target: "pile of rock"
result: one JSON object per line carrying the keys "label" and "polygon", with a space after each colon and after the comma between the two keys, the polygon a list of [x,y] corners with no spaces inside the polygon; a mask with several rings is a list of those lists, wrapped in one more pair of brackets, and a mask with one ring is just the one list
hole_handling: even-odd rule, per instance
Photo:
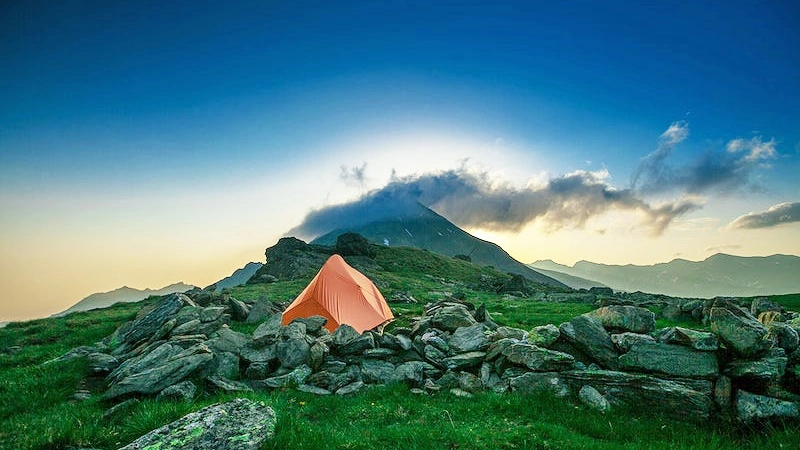
{"label": "pile of rock", "polygon": [[560,397],[573,396],[600,410],[622,406],[642,408],[684,420],[698,421],[714,417],[731,418],[747,423],[764,419],[798,418],[798,332],[800,321],[776,322],[764,327],[751,313],[722,299],[708,307],[712,333],[677,327],[655,330],[655,314],[644,308],[626,305],[604,306],[557,326],[551,324],[527,330],[496,325],[485,308],[454,300],[433,304],[409,327],[397,327],[382,333],[370,331],[360,334],[345,324],[331,333],[324,328],[327,319],[319,316],[296,320],[286,326],[281,325],[281,315],[273,310],[250,336],[229,329],[228,325],[239,305],[229,298],[201,306],[202,292],[168,295],[156,307],[124,325],[97,347],[72,350],[71,355],[88,357],[94,371],[106,374],[108,400],[144,394],[191,399],[199,391],[241,391],[292,388],[321,395],[347,395],[372,384],[406,383],[417,394],[447,389],[460,397],[483,390],[521,394],[546,391]]}

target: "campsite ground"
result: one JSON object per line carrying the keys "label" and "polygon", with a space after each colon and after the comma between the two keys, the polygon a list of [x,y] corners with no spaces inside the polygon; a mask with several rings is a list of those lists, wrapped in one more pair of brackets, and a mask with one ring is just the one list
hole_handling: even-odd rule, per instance
{"label": "campsite ground", "polygon": [[[778,426],[748,430],[716,423],[691,424],[673,421],[641,410],[617,410],[604,415],[573,402],[546,395],[527,396],[486,393],[463,399],[445,391],[427,395],[412,394],[405,385],[370,388],[355,395],[322,397],[291,390],[250,393],[243,396],[264,401],[278,413],[277,435],[263,448],[337,448],[360,449],[390,448],[417,449],[429,448],[580,449],[800,449],[800,434],[793,429]],[[28,449],[117,448],[146,433],[200,407],[229,399],[232,395],[208,394],[190,403],[141,399],[110,416],[103,416],[111,405],[101,399],[105,381],[91,374],[84,361],[43,364],[77,346],[91,344],[112,333],[115,328],[134,317],[141,308],[158,300],[152,298],[140,303],[116,305],[110,308],[72,314],[65,317],[11,324],[0,331],[0,448]],[[537,302],[500,296],[475,287],[480,276],[496,272],[422,252],[377,256],[393,259],[382,262],[384,270],[377,282],[388,293],[402,289],[421,301],[415,304],[391,304],[400,326],[422,313],[422,303],[437,299],[444,292],[460,292],[471,302],[485,302],[496,323],[526,328],[549,323],[556,324],[594,308],[586,303]],[[245,300],[265,296],[276,301],[289,301],[303,288],[308,278],[267,284],[244,286],[231,290],[233,296]],[[798,296],[774,297],[796,310]],[[234,322],[233,328],[249,334],[256,326]],[[74,397],[79,390],[90,395],[81,401]]]}

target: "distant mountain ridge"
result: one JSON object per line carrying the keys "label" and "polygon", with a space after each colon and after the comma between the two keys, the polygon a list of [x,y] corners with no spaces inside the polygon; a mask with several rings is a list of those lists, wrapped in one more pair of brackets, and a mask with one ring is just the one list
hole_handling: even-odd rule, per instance
{"label": "distant mountain ridge", "polygon": [[166,295],[171,293],[182,292],[195,288],[195,286],[186,284],[182,282],[178,282],[155,290],[147,288],[142,290],[137,289],[126,286],[108,292],[91,294],[78,302],[66,310],[55,314],[51,317],[59,317],[74,312],[91,310],[92,309],[104,308],[120,302],[134,302],[142,300],[150,296],[157,296]]}
{"label": "distant mountain ridge", "polygon": [[223,289],[238,286],[244,284],[255,274],[257,270],[263,266],[263,264],[259,262],[249,262],[243,267],[234,271],[231,275],[218,281],[209,287],[215,286],[214,292],[219,292]]}
{"label": "distant mountain ridge", "polygon": [[394,217],[386,217],[364,224],[336,229],[314,239],[309,243],[320,245],[334,245],[338,236],[346,232],[354,232],[360,234],[373,243],[390,246],[405,246],[419,248],[447,256],[466,255],[475,263],[493,267],[498,270],[521,275],[534,282],[557,287],[567,287],[564,283],[543,274],[514,259],[498,245],[473,236],[430,209],[419,203],[415,203]]}
{"label": "distant mountain ridge", "polygon": [[549,260],[537,261],[529,265],[539,270],[557,272],[598,282],[616,290],[629,292],[638,291],[682,297],[709,298],[719,296],[732,296],[743,297],[763,295],[775,295],[800,292],[800,257],[780,254],[762,257],[747,257],[718,253],[702,261],[690,261],[683,259],[676,259],[669,262],[645,266],[637,265],[608,265],[579,260],[574,266],[562,265]]}

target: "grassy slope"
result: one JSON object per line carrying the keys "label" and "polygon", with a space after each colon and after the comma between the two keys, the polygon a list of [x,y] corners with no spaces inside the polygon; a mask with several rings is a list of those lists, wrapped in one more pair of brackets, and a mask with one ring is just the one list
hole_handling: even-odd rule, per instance
{"label": "grassy slope", "polygon": [[[278,412],[277,436],[264,448],[405,448],[611,449],[800,448],[800,433],[780,428],[758,433],[744,433],[721,429],[708,424],[699,426],[665,420],[639,411],[620,411],[604,416],[571,402],[551,397],[483,394],[470,399],[456,398],[444,391],[432,396],[416,396],[401,386],[378,387],[351,397],[319,397],[290,390],[250,394],[246,397],[263,400]],[[23,349],[12,355],[0,354],[0,448],[31,449],[64,449],[72,447],[117,448],[145,433],[200,407],[230,398],[226,396],[208,396],[189,403],[143,400],[106,419],[102,413],[111,405],[101,402],[102,380],[91,377],[84,362],[41,364],[76,346],[94,343],[134,316],[143,303],[117,305],[108,309],[73,314],[66,317],[11,324],[0,330],[0,350],[17,345]],[[381,249],[376,259],[382,271],[372,274],[388,296],[397,289],[407,291],[422,303],[440,298],[443,292],[463,292],[469,301],[485,301],[496,323],[527,328],[547,323],[559,323],[593,308],[589,305],[574,303],[543,303],[505,298],[479,289],[480,274],[497,276],[493,271],[425,252],[407,249]],[[278,301],[291,301],[309,280],[298,280],[236,288],[232,292],[240,300],[265,296]],[[421,304],[392,306],[400,326],[421,313]],[[69,399],[78,388],[90,389],[96,395],[80,403]],[[781,296],[774,299],[793,305],[800,296]],[[236,324],[243,331],[252,331],[252,327]]]}

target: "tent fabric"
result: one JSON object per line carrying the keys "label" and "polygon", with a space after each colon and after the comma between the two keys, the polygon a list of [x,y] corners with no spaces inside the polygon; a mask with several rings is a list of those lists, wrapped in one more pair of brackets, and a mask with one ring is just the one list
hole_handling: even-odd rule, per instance
{"label": "tent fabric", "polygon": [[340,255],[334,254],[325,263],[309,284],[286,309],[282,316],[282,323],[286,325],[296,318],[301,318],[319,315],[327,318],[326,328],[332,332],[342,324],[348,324],[360,333],[385,323],[395,318],[383,296],[371,280],[355,269],[348,265]]}

